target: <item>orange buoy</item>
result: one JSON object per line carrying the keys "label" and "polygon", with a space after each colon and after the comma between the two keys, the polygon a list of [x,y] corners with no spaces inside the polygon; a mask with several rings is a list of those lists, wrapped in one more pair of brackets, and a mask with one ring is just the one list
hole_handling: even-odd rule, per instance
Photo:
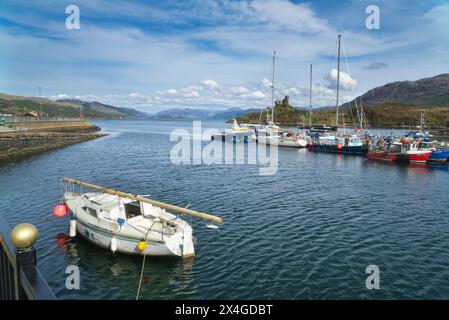
{"label": "orange buoy", "polygon": [[53,210],[54,217],[56,217],[57,218],[66,216],[68,212],[68,209],[66,205],[60,203],[55,206]]}

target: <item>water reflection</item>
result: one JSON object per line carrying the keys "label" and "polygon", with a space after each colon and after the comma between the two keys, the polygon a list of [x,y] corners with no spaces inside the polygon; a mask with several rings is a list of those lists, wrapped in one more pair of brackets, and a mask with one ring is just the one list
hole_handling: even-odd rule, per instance
{"label": "water reflection", "polygon": [[[129,299],[132,294],[137,291],[143,260],[142,256],[113,253],[93,245],[82,237],[70,238],[67,234],[59,233],[54,237],[59,251],[64,253],[67,264],[79,266],[81,278],[95,280],[83,281],[82,291],[98,290],[97,283],[110,287],[105,288],[108,292],[107,299],[114,298]],[[175,257],[160,257],[146,256],[145,265],[140,295],[140,299],[174,299],[183,293],[191,295],[196,293],[193,274],[194,257],[187,259],[179,259]],[[111,295],[110,291],[115,291]]]}

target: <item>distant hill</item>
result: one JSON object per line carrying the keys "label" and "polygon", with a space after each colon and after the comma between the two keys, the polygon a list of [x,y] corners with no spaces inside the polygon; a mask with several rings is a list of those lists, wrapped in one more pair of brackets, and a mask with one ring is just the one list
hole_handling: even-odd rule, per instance
{"label": "distant hill", "polygon": [[[449,127],[449,74],[442,74],[437,76],[413,81],[397,81],[373,89],[347,103],[340,105],[340,124],[351,125],[357,123],[358,115],[354,106],[356,100],[359,107],[362,104],[365,118],[371,127],[399,127],[403,125],[412,126],[419,125],[421,113],[425,112],[427,126],[432,127]],[[275,108],[275,122],[283,124],[303,124],[308,122],[308,111],[304,109],[296,109],[289,105],[287,99],[286,103],[278,101]],[[313,124],[322,124],[335,125],[335,107],[314,108],[312,119]],[[258,122],[260,113],[250,113],[237,119],[241,122]],[[266,113],[260,118],[265,121]]]}
{"label": "distant hill", "polygon": [[128,117],[139,118],[148,117],[148,114],[136,110],[131,108],[120,108],[94,101],[92,102],[88,102],[76,99],[61,99],[56,102],[65,103],[70,103],[84,106],[83,107],[83,112],[86,112],[94,114],[103,114],[116,117]]}
{"label": "distant hill", "polygon": [[[390,83],[370,90],[364,94],[356,98],[357,102],[361,102],[365,106],[378,106],[383,105],[386,103],[399,103],[405,105],[411,105],[423,107],[430,107],[449,106],[449,74],[442,74],[433,77],[425,78],[414,81],[399,81]],[[351,101],[340,106],[342,110],[349,107],[350,104],[354,105],[354,100]]]}
{"label": "distant hill", "polygon": [[188,108],[176,108],[174,109],[170,109],[159,112],[151,117],[152,119],[165,120],[191,120],[195,119],[202,120],[226,120],[231,118],[240,116],[246,114],[250,112],[259,112],[261,109],[250,109],[232,108],[224,110],[208,110]]}
{"label": "distant hill", "polygon": [[73,99],[69,99],[54,101],[49,99],[43,98],[16,96],[0,93],[0,113],[19,115],[23,115],[28,112],[33,111],[42,112],[43,116],[56,117],[78,117],[80,113],[80,108],[83,107],[83,115],[87,117],[98,118],[117,118],[121,117],[128,118],[142,118],[148,116],[147,114],[128,108],[120,108],[96,102],[89,102]]}

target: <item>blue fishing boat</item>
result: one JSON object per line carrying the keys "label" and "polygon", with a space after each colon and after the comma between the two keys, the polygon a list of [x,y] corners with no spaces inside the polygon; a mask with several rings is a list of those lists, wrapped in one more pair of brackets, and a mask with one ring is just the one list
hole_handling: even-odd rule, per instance
{"label": "blue fishing boat", "polygon": [[368,144],[363,141],[356,135],[350,135],[348,136],[318,136],[312,137],[312,142],[308,145],[310,150],[317,151],[334,153],[349,154],[362,155],[367,153],[369,149]]}
{"label": "blue fishing boat", "polygon": [[449,160],[449,149],[437,149],[433,151],[432,152],[429,159],[427,160],[430,162],[448,162]]}

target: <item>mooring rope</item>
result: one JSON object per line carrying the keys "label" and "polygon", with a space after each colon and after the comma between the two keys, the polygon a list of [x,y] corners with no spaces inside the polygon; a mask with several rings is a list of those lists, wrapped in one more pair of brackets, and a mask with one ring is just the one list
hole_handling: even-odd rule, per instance
{"label": "mooring rope", "polygon": [[142,282],[143,278],[143,274],[145,265],[145,262],[146,254],[143,254],[143,261],[141,271],[139,282],[137,294],[136,296],[136,300],[140,299],[139,298],[141,287]]}

